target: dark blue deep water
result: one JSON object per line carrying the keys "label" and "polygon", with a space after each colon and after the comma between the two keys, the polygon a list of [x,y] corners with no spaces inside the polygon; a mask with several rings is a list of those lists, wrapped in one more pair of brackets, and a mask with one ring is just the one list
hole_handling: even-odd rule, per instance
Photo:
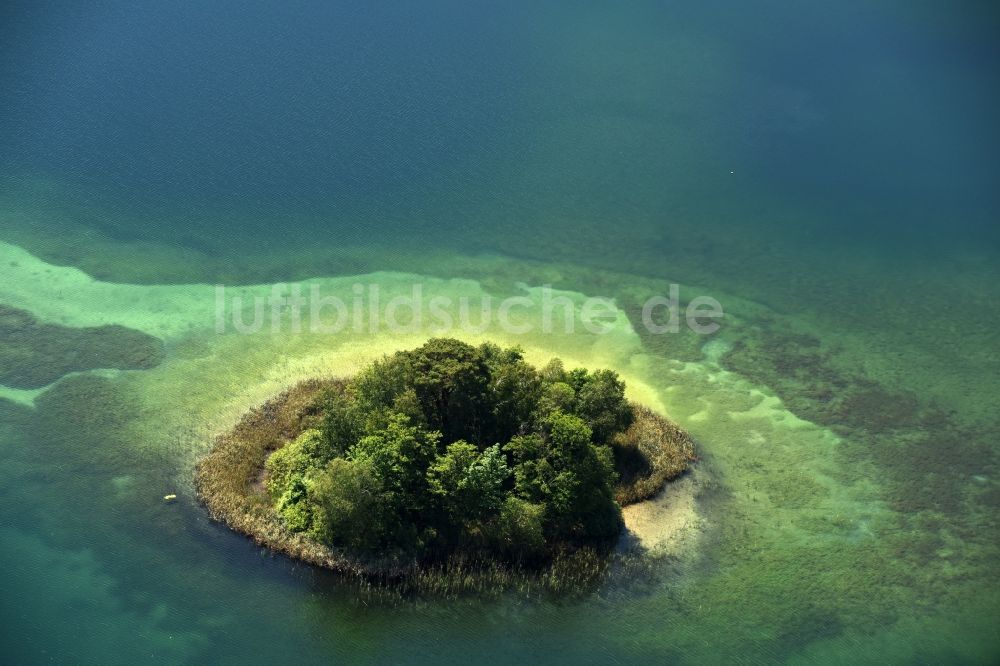
{"label": "dark blue deep water", "polygon": [[[714,489],[701,498],[707,533],[697,560],[638,591],[611,586],[581,600],[415,600],[370,606],[319,573],[264,554],[211,522],[193,498],[163,517],[159,485],[140,499],[128,489],[153,477],[189,479],[193,452],[124,455],[170,411],[149,401],[139,408],[117,375],[74,375],[57,383],[9,384],[0,396],[0,661],[7,663],[387,661],[786,662],[992,663],[1000,656],[998,566],[1000,334],[1000,9],[980,1],[792,2],[432,2],[418,3],[5,2],[0,10],[0,241],[62,271],[74,267],[103,282],[135,285],[250,284],[391,270],[478,280],[502,290],[515,280],[614,297],[623,307],[640,290],[675,281],[714,294],[733,315],[721,364],[730,380],[779,397],[793,415],[840,438],[836,449],[800,448],[832,468],[792,479],[798,452],[768,470],[769,493],[748,480],[763,469],[740,455],[741,429],[706,429],[698,439]],[[9,252],[0,279],[0,303],[70,327],[119,322],[110,305],[37,280],[27,288]],[[1,371],[11,377],[66,352],[56,341],[29,357],[0,317]],[[882,512],[877,519],[844,518],[821,499],[863,487]],[[671,369],[702,361],[698,348],[643,339],[644,352]],[[167,336],[164,366],[183,385],[183,364],[200,344]],[[800,539],[746,535],[783,521],[801,526]],[[698,436],[697,410],[678,407],[678,419]]]}
{"label": "dark blue deep water", "polygon": [[[761,225],[768,235],[781,236],[793,215],[796,227],[831,236],[875,234],[913,239],[935,234],[946,217],[949,235],[975,241],[992,238],[997,203],[997,165],[996,17],[988,3],[961,3],[948,11],[929,3],[796,3],[635,3],[630,9],[517,2],[491,8],[475,3],[334,3],[282,7],[274,3],[206,7],[196,3],[101,3],[85,8],[73,3],[9,6],[4,11],[2,134],[3,175],[15,191],[25,178],[54,181],[94,207],[108,236],[176,241],[179,236],[229,232],[240,218],[240,234],[272,236],[273,231],[366,241],[389,234],[492,248],[489,229],[501,223],[548,246],[555,217],[584,222],[604,241],[601,224],[630,224],[656,238],[672,216],[712,229]],[[134,220],[166,219],[170,225],[138,224]]]}

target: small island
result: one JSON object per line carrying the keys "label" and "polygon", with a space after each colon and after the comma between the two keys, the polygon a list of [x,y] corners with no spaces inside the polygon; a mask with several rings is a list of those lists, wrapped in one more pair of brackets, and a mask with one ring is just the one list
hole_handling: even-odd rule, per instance
{"label": "small island", "polygon": [[424,581],[419,587],[449,590],[478,588],[484,578],[494,585],[526,576],[549,577],[559,567],[561,584],[591,576],[612,550],[623,528],[621,507],[653,497],[694,460],[692,441],[680,428],[649,409],[626,400],[624,382],[612,370],[565,369],[557,358],[538,370],[524,360],[521,350],[488,343],[475,347],[455,339],[435,338],[416,349],[377,359],[351,379],[306,380],[245,415],[232,430],[218,437],[212,450],[197,466],[196,486],[212,516],[270,548],[322,567],[385,581]]}

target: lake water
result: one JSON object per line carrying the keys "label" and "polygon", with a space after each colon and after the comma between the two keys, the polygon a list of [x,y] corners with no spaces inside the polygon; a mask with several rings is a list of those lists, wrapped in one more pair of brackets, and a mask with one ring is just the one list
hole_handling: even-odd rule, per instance
{"label": "lake water", "polygon": [[[5,3],[0,16],[0,502],[0,658],[6,663],[468,662],[648,662],[995,663],[1000,655],[1000,447],[1000,124],[1000,15],[988,2],[692,3],[465,3],[312,3],[199,6],[188,3]],[[545,284],[579,305],[587,296],[612,299],[617,309],[612,334],[500,330],[458,335],[521,343],[533,360],[554,356],[620,371],[636,397],[668,414],[695,435],[701,460],[693,478],[698,516],[685,522],[683,544],[638,580],[619,575],[580,598],[378,600],[308,567],[270,555],[209,520],[190,487],[194,462],[239,414],[302,376],[347,373],[381,353],[418,344],[430,331],[295,332],[285,325],[246,335],[216,328],[216,284],[246,298],[269,295],[273,283],[317,287],[350,303],[357,285],[377,285],[386,299],[421,285],[424,299],[522,296],[537,304]],[[709,295],[726,310],[718,333],[650,333],[642,323],[642,305],[679,284],[681,302]]]}

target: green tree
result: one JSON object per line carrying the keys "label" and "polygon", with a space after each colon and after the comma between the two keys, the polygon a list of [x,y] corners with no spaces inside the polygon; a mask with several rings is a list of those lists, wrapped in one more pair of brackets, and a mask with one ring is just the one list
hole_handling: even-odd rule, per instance
{"label": "green tree", "polygon": [[547,493],[545,485],[547,480],[551,475],[551,464],[546,458],[546,447],[545,442],[539,434],[532,433],[525,435],[515,436],[503,448],[513,459],[514,489],[517,496],[532,502],[541,502],[545,500]]}
{"label": "green tree", "polygon": [[471,346],[455,339],[436,338],[405,354],[409,367],[409,376],[429,428],[442,432],[443,442],[452,442],[461,439],[478,443],[482,441],[482,435],[492,428],[492,406],[489,399],[489,370],[480,352]]}
{"label": "green tree", "polygon": [[587,422],[592,430],[594,441],[601,443],[609,443],[615,434],[626,430],[632,423],[634,419],[633,409],[624,396],[625,384],[613,370],[598,370],[582,378],[576,391],[575,413]]}
{"label": "green tree", "polygon": [[374,361],[358,373],[351,382],[351,388],[354,393],[354,400],[362,412],[366,414],[391,408],[398,396],[405,391],[409,383],[410,377],[405,355],[397,354]]}
{"label": "green tree", "polygon": [[611,450],[605,446],[594,446],[590,427],[577,416],[556,411],[543,420],[543,434],[514,438],[506,447],[514,459],[515,490],[521,499],[544,506],[547,532],[558,539],[613,536],[620,527],[620,509],[614,501],[613,490],[615,475]]}
{"label": "green tree", "polygon": [[589,380],[589,372],[583,368],[575,368],[566,373],[565,378],[563,381],[568,384],[578,393]]}
{"label": "green tree", "polygon": [[348,449],[359,440],[364,431],[364,417],[356,403],[342,392],[331,392],[326,395],[320,403],[322,416],[319,427],[319,439],[312,445],[316,448],[310,452],[321,465],[336,457],[343,457]]}
{"label": "green tree", "polygon": [[440,436],[438,432],[427,432],[412,423],[405,414],[390,413],[385,428],[379,432],[365,436],[348,451],[348,459],[368,462],[386,492],[385,498],[392,509],[398,513],[419,511],[425,507],[426,487],[426,470],[435,457]]}
{"label": "green tree", "polygon": [[386,513],[382,486],[373,464],[368,460],[350,460],[335,458],[321,471],[315,474],[308,483],[309,496],[313,506],[313,533],[321,540],[330,544],[368,552],[384,544],[393,518]]}
{"label": "green tree", "polygon": [[510,474],[505,457],[497,444],[480,452],[473,444],[460,440],[449,445],[444,453],[438,456],[427,472],[429,492],[437,499],[452,525],[460,527],[472,521],[481,521],[500,510],[503,500],[503,486]]}
{"label": "green tree", "polygon": [[513,436],[527,432],[533,426],[534,414],[541,398],[543,384],[536,370],[524,360],[522,350],[516,347],[505,349],[490,343],[485,343],[479,348],[489,370],[491,398],[494,430],[488,434],[486,443],[506,442]]}
{"label": "green tree", "polygon": [[417,396],[415,391],[412,387],[408,387],[396,396],[393,402],[391,411],[403,414],[407,416],[413,424],[425,430],[429,429],[427,421],[422,410],[422,406]]}
{"label": "green tree", "polygon": [[591,444],[584,455],[576,464],[574,472],[578,483],[573,501],[574,529],[579,529],[581,537],[606,539],[618,536],[622,523],[621,510],[614,498],[614,486],[617,476],[614,466],[613,453],[609,446]]}
{"label": "green tree", "polygon": [[572,413],[575,405],[576,393],[572,386],[564,382],[559,381],[544,384],[536,408],[536,420],[541,421],[551,413],[557,411]]}
{"label": "green tree", "polygon": [[562,382],[567,382],[567,374],[565,370],[563,362],[558,358],[552,358],[539,372],[540,377],[547,383]]}
{"label": "green tree", "polygon": [[507,496],[500,513],[490,526],[488,538],[501,553],[511,559],[519,561],[533,561],[543,558],[546,553],[546,544],[543,525],[545,512],[544,505],[535,504],[514,496]]}

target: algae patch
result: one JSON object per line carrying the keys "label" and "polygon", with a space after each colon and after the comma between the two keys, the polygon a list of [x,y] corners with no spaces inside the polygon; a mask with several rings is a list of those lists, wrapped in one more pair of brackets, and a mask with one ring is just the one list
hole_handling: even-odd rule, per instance
{"label": "algae patch", "polygon": [[26,311],[0,304],[0,337],[5,341],[0,350],[0,384],[17,389],[35,389],[47,386],[69,373],[98,369],[141,370],[157,366],[164,357],[163,343],[158,339],[143,332],[118,325],[78,328],[42,323]]}

